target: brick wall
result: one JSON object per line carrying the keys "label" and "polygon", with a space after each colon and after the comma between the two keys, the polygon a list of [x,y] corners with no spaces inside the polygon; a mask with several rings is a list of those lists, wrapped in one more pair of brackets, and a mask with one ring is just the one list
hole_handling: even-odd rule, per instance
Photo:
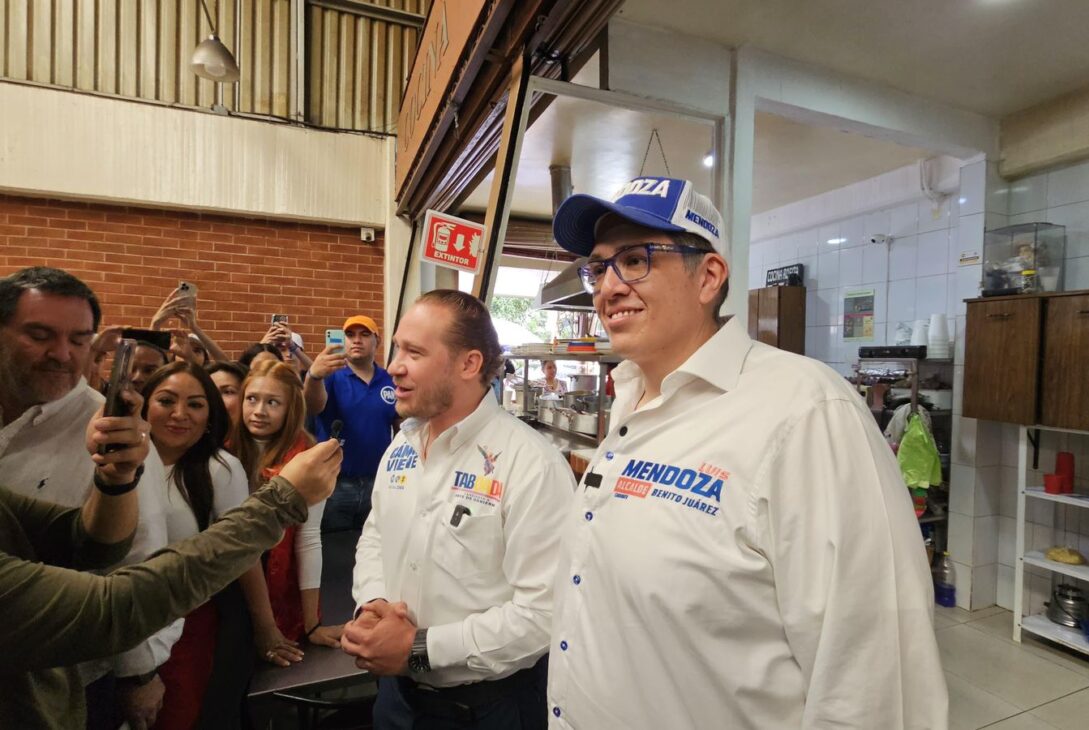
{"label": "brick wall", "polygon": [[357,228],[291,223],[179,211],[145,209],[0,195],[0,277],[31,264],[64,268],[90,284],[102,302],[105,325],[145,326],[168,294],[183,279],[199,287],[198,323],[232,357],[264,335],[273,313],[288,313],[292,328],[304,338],[306,351],[312,356],[324,346],[324,329],[341,327],[346,314],[366,313],[381,324],[383,312],[383,242],[362,243]]}

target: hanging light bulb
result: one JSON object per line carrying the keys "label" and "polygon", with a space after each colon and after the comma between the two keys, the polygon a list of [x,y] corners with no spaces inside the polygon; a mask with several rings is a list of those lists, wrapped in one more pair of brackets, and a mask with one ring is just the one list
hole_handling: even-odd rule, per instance
{"label": "hanging light bulb", "polygon": [[232,54],[220,40],[216,34],[215,25],[209,12],[205,0],[202,0],[202,6],[212,30],[212,34],[198,45],[191,56],[191,69],[198,76],[219,83],[233,83],[238,81],[240,77],[240,72],[236,61]]}

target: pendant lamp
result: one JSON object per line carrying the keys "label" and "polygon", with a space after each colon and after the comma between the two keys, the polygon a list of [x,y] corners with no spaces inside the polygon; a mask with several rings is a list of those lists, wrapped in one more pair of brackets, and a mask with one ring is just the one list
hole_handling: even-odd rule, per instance
{"label": "pendant lamp", "polygon": [[200,1],[213,33],[198,45],[191,56],[191,69],[199,77],[219,83],[236,83],[240,77],[240,72],[236,61],[232,54],[220,40],[216,34],[216,29],[205,0]]}

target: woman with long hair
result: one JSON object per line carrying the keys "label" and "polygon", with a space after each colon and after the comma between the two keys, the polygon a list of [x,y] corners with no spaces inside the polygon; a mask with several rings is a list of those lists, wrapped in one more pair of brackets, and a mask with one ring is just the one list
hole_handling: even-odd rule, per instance
{"label": "woman with long hair", "polygon": [[[296,455],[313,445],[314,440],[304,428],[305,408],[301,382],[291,367],[279,361],[266,361],[255,364],[243,384],[242,423],[236,452],[247,471],[251,490],[273,477]],[[310,508],[309,517],[303,525],[287,528],[283,540],[267,554],[265,573],[273,615],[279,631],[291,642],[301,642],[305,637],[310,643],[338,647],[341,627],[322,626],[320,621],[319,596],[322,565],[320,526],[324,502]]]}
{"label": "woman with long hair", "polygon": [[216,361],[205,365],[206,370],[218,389],[230,419],[230,426],[226,443],[228,450],[232,450],[238,441],[238,432],[241,423],[242,409],[242,384],[248,373],[248,369],[238,364],[228,361]]}
{"label": "woman with long hair", "polygon": [[[169,541],[174,544],[204,530],[223,513],[241,504],[249,494],[248,478],[240,462],[223,448],[230,425],[229,416],[214,382],[201,367],[187,361],[177,361],[157,369],[145,382],[143,416],[150,423],[152,440],[167,471],[166,492],[163,502]],[[157,671],[166,689],[155,729],[189,729],[214,716],[217,727],[239,727],[252,660],[226,668],[218,657],[252,657],[252,634],[238,586],[232,585],[186,616],[182,636],[172,649],[170,657]],[[266,603],[263,575],[257,564],[238,583],[252,586],[248,592],[260,597]]]}

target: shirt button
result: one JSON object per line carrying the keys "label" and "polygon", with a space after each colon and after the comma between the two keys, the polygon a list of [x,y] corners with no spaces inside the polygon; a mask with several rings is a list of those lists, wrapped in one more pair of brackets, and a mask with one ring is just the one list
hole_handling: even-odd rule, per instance
{"label": "shirt button", "polygon": [[578,586],[581,582],[581,577],[577,574],[573,576],[573,583]]}
{"label": "shirt button", "polygon": [[619,434],[620,436],[624,436],[627,434],[628,430],[627,426],[622,426],[619,430]]}
{"label": "shirt button", "polygon": [[606,460],[610,460],[610,461],[614,458],[614,454],[612,451],[608,451],[605,455]]}
{"label": "shirt button", "polygon": [[561,716],[561,710],[558,706],[553,708],[553,715],[557,718]]}
{"label": "shirt button", "polygon": [[590,522],[593,518],[593,513],[589,511],[585,513],[585,519]]}
{"label": "shirt button", "polygon": [[565,641],[561,641],[560,643],[560,647],[562,651],[567,651],[568,647],[568,643]]}

